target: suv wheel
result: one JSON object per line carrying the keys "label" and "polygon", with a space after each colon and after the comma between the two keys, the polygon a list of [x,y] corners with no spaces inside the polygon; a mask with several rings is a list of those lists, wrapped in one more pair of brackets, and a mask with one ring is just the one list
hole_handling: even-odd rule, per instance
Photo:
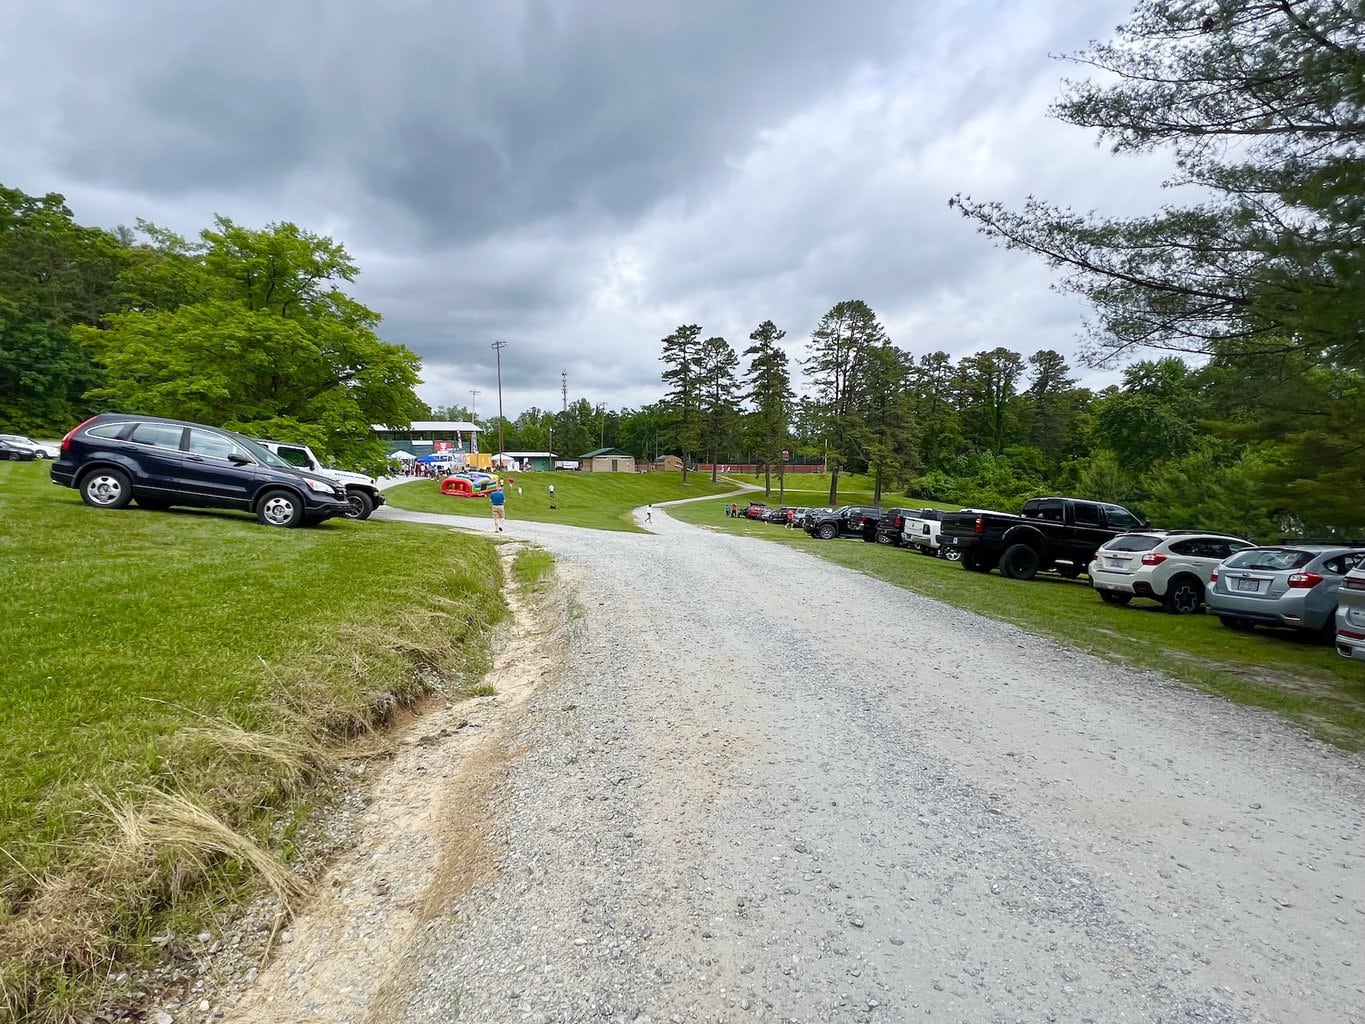
{"label": "suv wheel", "polygon": [[1001,574],[1012,579],[1024,581],[1031,580],[1037,573],[1039,566],[1039,556],[1034,549],[1025,544],[1015,544],[1005,550],[1001,557],[999,565]]}
{"label": "suv wheel", "polygon": [[301,523],[303,516],[303,505],[297,495],[285,490],[273,490],[263,496],[258,506],[257,513],[258,521],[264,525],[287,528],[293,528]]}
{"label": "suv wheel", "polygon": [[896,538],[893,534],[882,532],[876,533],[876,539],[878,543],[886,545],[892,545],[896,543]]}
{"label": "suv wheel", "polygon": [[347,491],[348,510],[345,514],[345,518],[362,521],[368,519],[372,512],[374,507],[372,499],[365,493],[361,491]]}
{"label": "suv wheel", "polygon": [[90,473],[81,481],[80,490],[82,500],[88,505],[99,508],[119,509],[128,505],[132,498],[131,481],[127,474],[121,470],[110,468],[101,468]]}
{"label": "suv wheel", "polygon": [[838,532],[836,524],[830,523],[825,523],[817,527],[816,535],[819,539],[830,540],[835,538]]}
{"label": "suv wheel", "polygon": [[[950,562],[960,562],[963,556],[960,549],[953,547],[944,547],[940,546],[939,552],[942,558]],[[934,554],[933,550],[929,548],[924,548],[924,553],[932,556]]]}
{"label": "suv wheel", "polygon": [[1169,583],[1167,591],[1162,600],[1162,604],[1165,610],[1173,614],[1193,614],[1199,611],[1203,602],[1203,590],[1201,584],[1189,577],[1178,577]]}

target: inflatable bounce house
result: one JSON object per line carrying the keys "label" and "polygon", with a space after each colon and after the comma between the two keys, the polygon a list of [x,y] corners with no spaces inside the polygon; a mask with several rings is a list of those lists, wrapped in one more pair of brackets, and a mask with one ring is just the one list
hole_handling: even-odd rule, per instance
{"label": "inflatable bounce house", "polygon": [[487,496],[497,485],[497,479],[492,475],[472,470],[467,470],[447,476],[441,484],[441,493],[448,496],[471,498]]}

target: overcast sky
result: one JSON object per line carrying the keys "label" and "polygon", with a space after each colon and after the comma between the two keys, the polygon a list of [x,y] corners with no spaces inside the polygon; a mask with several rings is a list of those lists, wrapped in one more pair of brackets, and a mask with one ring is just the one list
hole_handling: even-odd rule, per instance
{"label": "overcast sky", "polygon": [[214,4],[164,0],[7,0],[0,8],[0,183],[34,194],[62,192],[81,223],[110,227],[143,218],[193,236],[218,212],[253,228],[284,219],[342,241],[362,269],[352,292],[383,315],[382,336],[423,357],[422,397],[433,405],[468,404],[475,388],[480,416],[498,408],[491,341],[503,339],[503,409],[559,408],[561,371],[567,371],[569,399],[635,407],[660,397],[660,339],[688,322],[743,349],[758,322],[776,321],[795,361],[822,314],[844,298],[868,301],[898,345],[917,356],[940,348],[958,356],[1003,344],[1026,355],[1044,347],[1072,353],[1085,310],[1076,299],[1049,291],[1051,275],[1035,258],[996,249],[945,204],[956,191],[1017,205],[1030,192],[1083,211],[1136,212],[1159,204],[1160,160],[1111,157],[1091,134],[1047,117],[1069,66],[1049,57],[1110,36],[1132,5],[1108,0],[860,0],[847,4],[798,0],[500,0],[482,3],[415,0],[242,0]]}

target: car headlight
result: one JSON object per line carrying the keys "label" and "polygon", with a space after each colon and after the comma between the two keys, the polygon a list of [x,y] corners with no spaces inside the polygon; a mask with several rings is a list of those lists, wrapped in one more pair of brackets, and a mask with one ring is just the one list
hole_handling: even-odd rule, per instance
{"label": "car headlight", "polygon": [[309,478],[304,478],[307,485],[314,492],[331,495],[335,495],[335,490],[332,484]]}

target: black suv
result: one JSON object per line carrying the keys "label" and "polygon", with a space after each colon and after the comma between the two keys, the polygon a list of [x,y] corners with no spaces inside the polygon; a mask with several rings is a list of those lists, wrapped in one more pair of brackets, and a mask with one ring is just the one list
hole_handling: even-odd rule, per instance
{"label": "black suv", "polygon": [[838,537],[860,537],[869,541],[874,540],[876,526],[881,517],[881,509],[876,506],[848,505],[829,511],[821,510],[808,515],[804,529],[810,536],[826,540]]}
{"label": "black suv", "polygon": [[345,487],[325,477],[300,471],[250,439],[230,431],[197,423],[130,414],[102,413],[73,428],[62,441],[60,455],[49,470],[53,482],[78,489],[85,504],[98,508],[123,509],[132,499],[145,508],[163,510],[175,505],[236,509],[254,513],[263,525],[282,527],[312,525],[349,511]]}

